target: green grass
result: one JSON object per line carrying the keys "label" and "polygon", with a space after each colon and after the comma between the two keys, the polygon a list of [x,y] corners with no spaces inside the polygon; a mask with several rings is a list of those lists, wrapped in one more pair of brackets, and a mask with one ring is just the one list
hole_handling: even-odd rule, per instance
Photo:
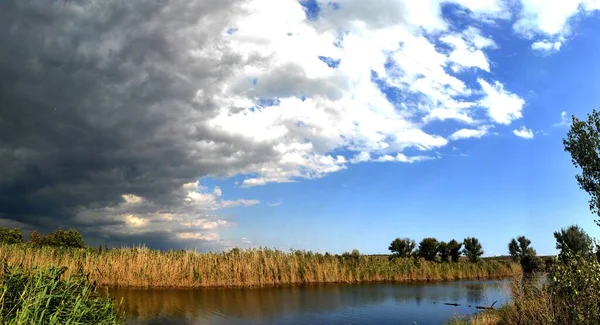
{"label": "green grass", "polygon": [[82,324],[99,324],[103,325],[116,324],[124,324],[124,318],[118,312],[116,307],[110,298],[97,292],[95,287],[81,271],[67,277],[63,276],[67,268],[59,268],[52,266],[48,268],[25,270],[21,267],[10,267],[5,263],[1,280],[0,295],[0,323],[8,325],[27,324],[35,325]]}

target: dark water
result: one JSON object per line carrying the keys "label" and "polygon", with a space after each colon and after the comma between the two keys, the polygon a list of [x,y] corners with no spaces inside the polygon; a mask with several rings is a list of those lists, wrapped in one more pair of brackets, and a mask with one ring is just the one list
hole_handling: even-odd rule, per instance
{"label": "dark water", "polygon": [[[111,289],[109,293],[118,300],[122,297],[129,324],[409,324],[413,325],[444,324],[452,315],[467,315],[477,312],[476,305],[490,305],[497,300],[496,307],[506,302],[509,298],[508,286],[511,280],[461,281],[409,284],[380,284],[324,285],[253,289],[154,290]],[[457,303],[461,306],[449,306],[442,303]]]}

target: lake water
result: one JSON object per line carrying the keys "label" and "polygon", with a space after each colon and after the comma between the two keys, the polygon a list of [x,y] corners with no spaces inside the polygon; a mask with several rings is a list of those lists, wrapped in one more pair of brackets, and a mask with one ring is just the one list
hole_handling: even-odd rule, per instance
{"label": "lake water", "polygon": [[[250,289],[148,290],[132,289],[110,289],[109,294],[119,300],[123,297],[123,304],[128,320],[128,324],[409,324],[413,325],[444,324],[452,315],[468,315],[478,311],[475,306],[480,305],[489,306],[496,300],[495,308],[507,302],[510,296],[508,289],[511,280],[475,280],[425,283],[397,284],[386,283],[343,285],[339,284]],[[455,303],[461,306],[450,306],[443,303]]]}

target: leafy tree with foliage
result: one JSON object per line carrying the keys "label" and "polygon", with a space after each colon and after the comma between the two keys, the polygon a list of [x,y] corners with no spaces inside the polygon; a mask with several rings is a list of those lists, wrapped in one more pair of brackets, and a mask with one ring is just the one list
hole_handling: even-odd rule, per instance
{"label": "leafy tree with foliage", "polygon": [[[572,123],[566,139],[563,138],[564,150],[570,153],[573,165],[582,169],[581,174],[576,175],[576,179],[580,187],[590,195],[589,205],[591,212],[600,215],[600,116],[600,112],[594,109],[591,114],[588,114],[587,121],[577,119],[574,115],[572,118]],[[600,227],[600,219],[595,221]]]}
{"label": "leafy tree with foliage", "polygon": [[536,251],[530,246],[531,242],[530,240],[523,236],[520,236],[515,239],[514,238],[510,241],[508,246],[510,254],[514,261],[519,261],[524,273],[531,273],[540,269],[542,264],[541,260],[537,256]]}
{"label": "leafy tree with foliage", "polygon": [[469,238],[465,238],[463,243],[464,245],[463,254],[472,262],[476,262],[479,260],[480,256],[484,253],[478,239],[474,237],[467,237]]}
{"label": "leafy tree with foliage", "polygon": [[448,247],[448,243],[441,241],[438,245],[437,250],[439,255],[442,262],[449,262],[450,254],[449,248]]}
{"label": "leafy tree with foliage", "polygon": [[83,238],[81,234],[76,229],[72,229],[64,230],[59,228],[53,232],[47,235],[43,235],[36,231],[32,231],[30,234],[30,241],[35,245],[46,246],[65,247],[84,248],[85,246]]}
{"label": "leafy tree with foliage", "polygon": [[563,228],[559,231],[553,233],[556,240],[556,248],[563,252],[568,251],[575,255],[589,255],[592,250],[592,240],[590,237],[583,229],[576,225],[573,225],[567,228]]}
{"label": "leafy tree with foliage", "polygon": [[409,257],[412,253],[416,246],[416,242],[414,240],[406,238],[396,238],[390,243],[389,249],[393,254],[394,256],[401,257]]}
{"label": "leafy tree with foliage", "polygon": [[453,239],[454,240],[449,241],[448,244],[448,249],[452,262],[458,262],[461,254],[461,249],[463,244]]}
{"label": "leafy tree with foliage", "polygon": [[438,249],[438,242],[435,238],[427,237],[429,238],[424,238],[419,244],[418,252],[420,257],[424,258],[426,260],[430,261],[434,261],[437,255]]}
{"label": "leafy tree with foliage", "polygon": [[21,231],[19,228],[0,227],[0,243],[13,244],[18,243],[22,243],[23,239]]}

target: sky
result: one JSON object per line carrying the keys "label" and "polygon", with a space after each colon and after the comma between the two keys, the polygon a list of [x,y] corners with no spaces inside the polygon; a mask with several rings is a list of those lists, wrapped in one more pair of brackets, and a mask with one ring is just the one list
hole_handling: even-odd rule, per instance
{"label": "sky", "polygon": [[368,254],[387,253],[388,244],[396,237],[449,239],[479,238],[487,256],[507,254],[510,238],[526,235],[541,255],[556,253],[552,232],[576,223],[598,239],[600,232],[588,207],[588,197],[575,182],[577,171],[562,146],[572,115],[582,118],[600,103],[600,62],[595,55],[600,49],[600,0],[545,1],[535,0],[382,0],[376,1],[218,0],[174,1],[4,0],[0,2],[0,156],[0,225],[47,232],[59,227],[80,229],[88,244],[129,245],[142,243],[155,249],[182,248],[216,251],[236,247],[265,247],[339,253],[356,249]]}

